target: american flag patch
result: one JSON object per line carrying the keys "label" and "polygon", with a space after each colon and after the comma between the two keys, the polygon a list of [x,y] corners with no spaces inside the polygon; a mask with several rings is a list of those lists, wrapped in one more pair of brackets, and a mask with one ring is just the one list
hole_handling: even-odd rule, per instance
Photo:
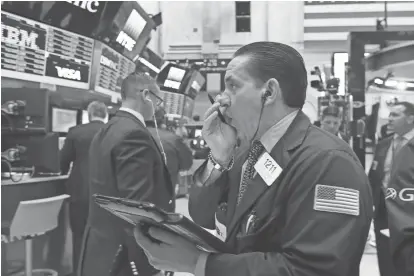
{"label": "american flag patch", "polygon": [[357,190],[340,187],[317,184],[316,186],[314,200],[314,210],[320,211],[346,214],[355,216],[359,216],[359,191]]}

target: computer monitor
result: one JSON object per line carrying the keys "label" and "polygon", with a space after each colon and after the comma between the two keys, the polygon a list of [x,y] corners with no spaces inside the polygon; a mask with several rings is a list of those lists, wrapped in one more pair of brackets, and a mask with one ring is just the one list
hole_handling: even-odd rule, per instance
{"label": "computer monitor", "polygon": [[82,110],[82,122],[80,123],[85,124],[89,123],[89,116],[87,111],[86,110]]}
{"label": "computer monitor", "polygon": [[199,137],[202,136],[202,129],[195,129],[195,134],[194,135],[195,137]]}
{"label": "computer monitor", "polygon": [[77,116],[78,112],[77,110],[65,109],[54,107],[52,107],[52,132],[61,133],[67,133],[71,127],[76,126],[77,124]]}
{"label": "computer monitor", "polygon": [[162,90],[174,93],[181,93],[182,84],[184,80],[184,77],[187,76],[188,78],[188,74],[187,74],[189,70],[172,63],[169,63],[161,69],[161,70],[157,76],[157,82]]}

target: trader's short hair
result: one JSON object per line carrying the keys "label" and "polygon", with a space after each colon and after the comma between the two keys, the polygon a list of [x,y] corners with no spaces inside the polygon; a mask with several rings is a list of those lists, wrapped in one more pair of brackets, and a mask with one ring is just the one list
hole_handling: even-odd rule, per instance
{"label": "trader's short hair", "polygon": [[331,116],[339,118],[340,116],[340,109],[336,106],[327,106],[322,112],[322,119],[323,119],[327,116]]}
{"label": "trader's short hair", "polygon": [[99,101],[93,101],[88,105],[87,110],[89,118],[91,118],[95,117],[104,119],[107,117],[108,113],[107,108],[105,104]]}
{"label": "trader's short hair", "polygon": [[407,116],[414,116],[414,104],[409,102],[404,101],[402,102],[398,102],[393,105],[396,106],[403,106],[405,107],[404,114]]}
{"label": "trader's short hair", "polygon": [[307,73],[302,55],[293,48],[285,44],[274,42],[255,42],[244,46],[237,50],[233,57],[242,56],[249,56],[250,70],[251,75],[259,80],[258,85],[260,85],[272,78],[275,78],[279,83],[285,104],[294,108],[302,108],[305,102],[307,85]]}
{"label": "trader's short hair", "polygon": [[155,80],[149,75],[145,73],[139,72],[134,72],[129,75],[123,80],[121,88],[121,96],[124,101],[126,98],[135,97],[136,92],[141,91],[139,90],[150,89],[150,91],[152,87],[157,85]]}

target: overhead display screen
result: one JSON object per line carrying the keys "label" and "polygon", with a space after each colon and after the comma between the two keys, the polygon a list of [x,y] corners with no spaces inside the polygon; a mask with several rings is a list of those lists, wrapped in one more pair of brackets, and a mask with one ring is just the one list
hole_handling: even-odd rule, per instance
{"label": "overhead display screen", "polygon": [[45,69],[46,59],[45,53],[47,29],[45,26],[31,22],[23,22],[16,17],[7,15],[2,12],[1,17],[1,27],[2,31],[1,46],[1,57],[2,59],[1,68],[13,71],[38,75],[43,77]]}
{"label": "overhead display screen", "polygon": [[150,49],[149,48],[145,48],[137,59],[136,61],[137,65],[137,71],[149,73],[150,77],[156,78],[158,73],[159,73],[164,63],[164,60]]}
{"label": "overhead display screen", "polygon": [[93,40],[76,34],[46,25],[37,22],[4,12],[1,13],[2,31],[1,45],[2,71],[2,76],[32,81],[59,85],[85,89],[89,89],[89,80],[94,44]]}
{"label": "overhead display screen", "polygon": [[51,26],[98,40],[102,42],[131,60],[133,60],[138,56],[148,43],[151,37],[151,32],[155,27],[155,23],[140,5],[135,1],[2,1],[2,11],[26,18]]}
{"label": "overhead display screen", "polygon": [[96,76],[94,79],[94,90],[98,92],[107,94],[113,96],[115,92],[120,99],[121,86],[123,78],[125,78],[131,73],[135,71],[135,63],[120,54],[109,47],[100,42],[96,42],[95,55],[94,60],[94,64],[99,64],[99,68],[97,69]]}
{"label": "overhead display screen", "polygon": [[133,60],[139,55],[147,43],[155,24],[149,16],[136,1],[123,1],[118,11],[115,16],[109,16],[108,14],[104,14],[102,22],[99,26],[96,34],[96,38],[127,58]]}
{"label": "overhead display screen", "polygon": [[162,90],[165,91],[176,93],[182,93],[182,88],[183,81],[185,76],[189,77],[188,76],[189,69],[185,69],[175,64],[171,63],[168,64],[162,68],[157,77],[157,82]]}

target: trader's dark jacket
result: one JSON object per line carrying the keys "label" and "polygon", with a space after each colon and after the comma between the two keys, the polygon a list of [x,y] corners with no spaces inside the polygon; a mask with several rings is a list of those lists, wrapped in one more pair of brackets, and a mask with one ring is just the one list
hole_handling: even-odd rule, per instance
{"label": "trader's dark jacket", "polygon": [[390,250],[390,241],[388,237],[381,233],[381,230],[388,229],[388,214],[385,202],[385,196],[383,186],[384,172],[385,160],[393,138],[391,136],[380,141],[376,147],[372,164],[368,175],[372,190],[374,206],[374,216],[373,220],[376,243],[377,250],[378,264],[381,276],[399,276],[392,261]]}
{"label": "trader's dark jacket", "polygon": [[70,128],[65,140],[64,145],[60,153],[60,165],[62,174],[67,174],[69,170],[71,161],[73,162],[73,166],[66,184],[67,186],[67,191],[71,197],[70,200],[72,202],[87,203],[89,196],[88,178],[89,176],[89,150],[92,140],[95,135],[105,124],[101,121],[96,120],[89,123],[80,125]]}
{"label": "trader's dark jacket", "polygon": [[96,120],[89,123],[76,126],[70,129],[65,140],[64,146],[61,151],[60,165],[62,174],[68,174],[70,163],[73,162],[73,166],[66,184],[66,190],[70,197],[69,211],[70,219],[70,223],[72,231],[73,249],[73,267],[75,271],[78,264],[82,243],[83,235],[86,227],[88,215],[89,195],[89,150],[92,140],[95,135],[105,124],[101,121]]}
{"label": "trader's dark jacket", "polygon": [[[390,246],[392,258],[396,268],[400,270],[404,275],[409,276],[414,275],[414,139],[411,139],[406,145],[401,148],[394,158],[392,167],[390,181],[388,186],[390,195],[386,200],[390,233]],[[390,189],[392,189],[396,192],[393,194]]]}
{"label": "trader's dark jacket", "polygon": [[[369,229],[372,216],[372,200],[368,179],[362,166],[350,147],[338,138],[312,125],[304,113],[300,111],[285,134],[269,154],[284,170],[269,187],[257,173],[248,186],[240,203],[236,209],[236,200],[240,183],[242,165],[245,161],[244,155],[236,160],[230,172],[226,173],[215,183],[208,187],[193,185],[190,193],[189,212],[194,221],[205,228],[215,229],[215,213],[221,211],[217,207],[220,201],[228,201],[228,207],[223,222],[227,227],[227,236],[226,243],[234,250],[233,254],[215,254],[208,256],[205,275],[210,276],[244,275],[249,276],[261,275],[308,276],[357,276]],[[331,212],[314,210],[315,190],[318,184],[355,190],[359,192],[359,215],[351,215],[335,212],[335,208],[330,208]],[[343,207],[338,203],[338,211]],[[251,228],[246,222],[252,218],[250,222]]]}
{"label": "trader's dark jacket", "polygon": [[[90,195],[97,194],[119,197],[150,202],[167,211],[172,211],[173,204],[172,199],[173,193],[169,175],[161,154],[151,135],[144,125],[133,115],[124,111],[119,111],[95,137],[92,143],[90,153],[91,160],[90,165]],[[123,221],[101,208],[91,200],[89,208],[89,218],[84,240],[83,254],[80,266],[80,276],[109,276],[120,245],[127,249],[128,260],[123,260],[124,267],[117,273],[111,272],[111,275],[133,275],[129,266],[130,262],[135,262],[139,275],[147,276],[155,274],[156,270],[150,266],[144,253],[137,245],[132,235],[132,228]]]}
{"label": "trader's dark jacket", "polygon": [[[179,172],[190,169],[193,163],[193,158],[192,153],[189,147],[184,143],[183,139],[171,132],[163,129],[157,129],[167,157],[167,167],[169,172],[171,176],[171,181],[174,186],[178,183]],[[148,127],[148,129],[153,136],[158,143],[157,133],[155,127]]]}

